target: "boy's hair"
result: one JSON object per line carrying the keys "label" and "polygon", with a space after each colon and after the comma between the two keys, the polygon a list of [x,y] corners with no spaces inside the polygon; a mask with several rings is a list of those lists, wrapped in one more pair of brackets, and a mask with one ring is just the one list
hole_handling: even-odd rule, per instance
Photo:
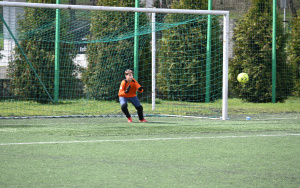
{"label": "boy's hair", "polygon": [[132,75],[133,73],[133,71],[129,69],[128,68],[125,72],[125,75],[127,75],[131,73]]}

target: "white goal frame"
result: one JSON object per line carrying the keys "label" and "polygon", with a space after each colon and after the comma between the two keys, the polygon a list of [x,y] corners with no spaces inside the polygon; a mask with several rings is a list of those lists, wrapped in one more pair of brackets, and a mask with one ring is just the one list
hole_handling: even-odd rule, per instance
{"label": "white goal frame", "polygon": [[[191,14],[214,15],[219,15],[223,16],[223,73],[222,94],[222,120],[228,120],[228,59],[229,27],[229,11],[209,10],[200,10],[178,9],[171,9],[149,8],[142,8],[120,7],[97,6],[75,5],[53,4],[33,3],[11,2],[5,2],[1,1],[0,6],[17,7],[45,8],[56,9],[82,10],[106,11],[125,12],[135,12],[152,13],[152,22],[155,22],[155,13],[174,13]],[[155,109],[155,58],[152,58],[152,108]],[[155,28],[155,24],[152,24],[153,28],[152,29],[152,41],[155,41]],[[152,57],[155,57],[155,42],[152,42]]]}

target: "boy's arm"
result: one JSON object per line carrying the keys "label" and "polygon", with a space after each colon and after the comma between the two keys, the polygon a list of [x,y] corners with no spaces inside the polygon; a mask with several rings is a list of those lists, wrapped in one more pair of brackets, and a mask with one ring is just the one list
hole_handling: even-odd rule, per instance
{"label": "boy's arm", "polygon": [[136,83],[136,87],[139,93],[142,93],[144,91],[144,87],[142,87],[137,81]]}
{"label": "boy's arm", "polygon": [[124,80],[123,80],[120,85],[119,92],[119,96],[122,95],[124,95],[126,87],[125,89],[125,86],[126,84]]}
{"label": "boy's arm", "polygon": [[138,93],[139,91],[140,93],[144,91],[144,87],[142,86],[141,85],[138,89]]}
{"label": "boy's arm", "polygon": [[[129,84],[125,91],[125,93],[129,93],[131,86],[130,84]],[[124,86],[125,88],[125,85]]]}
{"label": "boy's arm", "polygon": [[125,91],[125,82],[124,80],[121,82],[120,89],[121,90]]}
{"label": "boy's arm", "polygon": [[133,78],[134,83],[133,87],[134,85],[134,89],[135,91],[133,92],[136,92],[136,90],[140,93],[142,93],[144,91],[144,87],[143,87],[134,79]]}

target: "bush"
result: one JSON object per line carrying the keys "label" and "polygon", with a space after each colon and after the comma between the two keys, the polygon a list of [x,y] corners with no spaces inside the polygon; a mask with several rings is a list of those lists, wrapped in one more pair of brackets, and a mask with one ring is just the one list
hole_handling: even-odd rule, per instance
{"label": "bush", "polygon": [[[298,97],[300,97],[300,31],[300,16],[293,18],[291,33],[291,38],[289,43],[288,54],[289,54],[288,57],[289,61],[293,68],[292,70],[294,71],[293,74],[294,87],[293,94]],[[300,14],[300,9],[299,12]]]}
{"label": "bush", "polygon": [[[234,53],[235,55],[229,66],[230,70],[230,76],[229,81],[232,85],[232,92],[236,95],[245,100],[251,102],[271,102],[272,98],[272,18],[272,0],[253,0],[252,6],[242,20],[238,21],[238,24],[234,31],[234,36],[235,42]],[[285,47],[286,38],[283,33],[282,21],[277,20],[276,53],[277,64],[276,75],[277,73],[276,82],[276,101],[281,102],[285,100],[290,93],[291,78],[289,72],[290,68],[286,61],[286,54],[284,49]],[[236,78],[240,72],[246,72],[249,76],[249,81],[246,85],[239,84]]]}

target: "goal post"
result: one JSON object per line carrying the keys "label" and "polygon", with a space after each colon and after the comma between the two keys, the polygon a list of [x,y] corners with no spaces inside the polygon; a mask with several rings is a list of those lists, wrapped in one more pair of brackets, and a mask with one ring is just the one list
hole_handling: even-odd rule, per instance
{"label": "goal post", "polygon": [[[199,68],[199,66],[189,67],[189,65],[181,65],[186,71],[185,73],[177,67],[173,72],[168,72],[171,68],[164,67],[166,62],[163,56],[160,60],[160,66],[157,66],[156,58],[157,60],[159,55],[164,56],[156,53],[159,45],[167,50],[168,46],[163,46],[171,43],[165,43],[166,38],[162,35],[169,34],[171,35],[175,33],[171,30],[185,24],[189,24],[192,26],[198,24],[197,28],[203,29],[205,26],[205,19],[202,15],[207,15],[222,16],[223,18],[221,22],[217,17],[216,20],[215,25],[222,25],[222,29],[223,31],[222,36],[217,33],[215,34],[216,38],[223,37],[220,39],[222,42],[222,57],[219,58],[222,62],[222,70],[216,69],[217,74],[222,73],[221,112],[222,113],[221,117],[222,121],[227,119],[228,99],[228,44],[229,22],[229,11],[201,10],[173,9],[143,8],[95,6],[74,5],[52,4],[31,3],[9,2],[0,2],[0,6],[7,7],[15,7],[39,9],[58,9],[72,11],[87,11],[94,17],[88,21],[85,21],[89,18],[82,18],[82,22],[89,23],[88,30],[91,31],[99,29],[93,25],[101,15],[93,14],[91,13],[96,11],[110,14],[111,12],[126,13],[133,13],[137,12],[142,13],[146,13],[145,20],[148,16],[151,27],[142,27],[140,35],[148,33],[146,39],[140,39],[139,42],[144,42],[145,48],[139,51],[144,52],[148,49],[151,51],[149,65],[145,66],[142,74],[147,74],[151,75],[150,81],[145,81],[145,84],[151,82],[149,86],[151,100],[150,100],[152,112],[156,110],[156,93],[158,93],[157,84],[160,84],[160,88],[164,88],[170,90],[165,92],[162,91],[162,99],[170,100],[175,99],[178,101],[192,102],[190,103],[184,103],[185,106],[192,106],[196,108],[202,108],[191,103],[200,103],[199,97],[192,96],[187,100],[184,98],[193,90],[198,90],[194,93],[201,95],[203,94],[199,91],[198,92],[200,86],[197,86],[197,80],[203,76],[198,73],[187,75],[187,78],[190,79],[191,89],[183,92],[177,92],[173,84],[167,86],[163,85],[169,81],[175,71],[180,75],[186,78],[186,74],[192,70]],[[134,33],[129,32],[118,35],[112,32],[114,30],[106,28],[110,26],[113,27],[117,19],[111,21],[106,14],[101,19],[107,19],[110,24],[107,24],[102,33],[110,37],[110,38],[97,38],[93,41],[84,41],[82,42],[88,45],[84,47],[88,51],[92,49],[106,49],[106,51],[101,51],[101,53],[112,53],[95,60],[103,62],[101,66],[101,72],[103,69],[103,75],[107,76],[107,79],[115,80],[109,76],[110,74],[125,69],[125,67],[129,68],[133,68],[132,66],[124,64],[114,64],[118,68],[110,67],[105,67],[104,58],[111,60],[115,53],[109,52],[110,48],[117,49],[111,44],[108,42],[123,44],[121,45],[131,47],[131,42],[118,40],[122,37],[126,39],[130,38]],[[74,39],[76,36],[71,37],[66,33],[73,28],[72,32],[73,32],[83,25],[77,26],[72,25],[62,29],[61,34],[65,36],[60,37],[62,41],[65,40],[74,40],[76,41],[69,41],[65,42],[64,47],[59,48],[62,51],[68,49],[68,54],[64,57],[73,59],[77,55],[72,48],[80,43]],[[98,85],[99,90],[95,91],[95,87],[90,89],[86,89],[82,95],[83,96],[88,96],[84,99],[92,99],[107,101],[111,100],[109,90],[112,88],[102,89],[106,86]],[[171,23],[157,23],[155,20],[155,14],[192,15],[199,15],[203,17],[195,17],[187,18]],[[48,27],[52,27],[51,21],[45,21],[45,25],[41,25],[41,28],[36,28],[35,35],[28,38],[38,38],[36,44],[38,44],[45,39],[37,35]],[[120,59],[113,59],[115,62],[124,60],[131,61],[132,59],[127,49],[125,50],[121,49],[120,51],[116,52],[119,56]],[[192,40],[191,36],[196,36],[195,32],[185,37],[176,38],[174,36],[168,39],[175,41],[173,43],[180,43],[180,40],[187,41]],[[93,53],[85,56],[87,63],[93,57],[97,57],[98,54]],[[184,48],[193,52],[197,51],[194,47],[187,43]],[[93,74],[83,73],[81,74],[86,74],[86,80],[91,79],[95,84],[99,80],[93,80],[92,75]],[[190,57],[190,61],[182,57],[183,60],[193,62],[197,61],[197,58]],[[80,112],[71,112],[70,115],[85,114]],[[173,66],[174,60],[167,61],[169,66]],[[165,79],[165,82],[158,82],[159,77]],[[48,90],[52,95],[52,86],[48,86]],[[63,70],[62,71],[74,73],[74,70]],[[183,84],[179,79],[173,82],[176,83]],[[182,115],[188,115],[194,113],[185,113],[183,109]],[[68,19],[72,20],[72,14],[68,15]],[[161,32],[159,37],[155,36],[157,32]],[[82,38],[87,36],[93,38],[94,36],[88,34]],[[68,82],[74,81],[71,79],[64,80]],[[187,54],[187,52],[183,51],[179,54]],[[219,84],[215,84],[215,88],[218,89]],[[83,87],[89,87],[90,82]],[[164,19],[170,21],[172,17]],[[45,50],[41,49],[41,50],[46,56]],[[177,60],[181,59],[180,55],[178,55]],[[22,37],[16,40],[24,40]],[[14,57],[10,59],[18,59],[18,57]],[[49,15],[45,14],[43,16],[49,17]],[[118,19],[123,17],[120,14]],[[169,29],[171,31],[164,32],[164,31]],[[171,102],[166,105],[173,105]],[[151,44],[151,46],[147,47],[147,44]],[[160,51],[160,53],[167,53],[169,52],[164,52]],[[120,109],[117,113],[112,113],[115,114],[120,113]],[[124,77],[122,74],[119,79]],[[211,107],[207,107],[207,109],[212,109]],[[203,55],[200,53],[199,58]],[[188,32],[192,32],[190,28]],[[148,35],[151,39],[147,39]],[[217,96],[214,100],[218,100]],[[176,103],[176,105],[184,105]],[[111,112],[107,112],[108,116]],[[81,22],[77,21],[78,25]],[[39,27],[39,24],[34,25]],[[200,35],[202,31],[199,30]],[[151,71],[147,72],[149,68]],[[165,76],[169,74],[170,77]],[[186,87],[182,85],[179,87]],[[69,96],[66,94],[65,98]],[[127,21],[125,18],[123,21]],[[180,45],[175,48],[182,46]],[[71,90],[72,88],[66,89]],[[49,38],[48,40],[53,40]],[[217,81],[217,76],[215,76]]]}

